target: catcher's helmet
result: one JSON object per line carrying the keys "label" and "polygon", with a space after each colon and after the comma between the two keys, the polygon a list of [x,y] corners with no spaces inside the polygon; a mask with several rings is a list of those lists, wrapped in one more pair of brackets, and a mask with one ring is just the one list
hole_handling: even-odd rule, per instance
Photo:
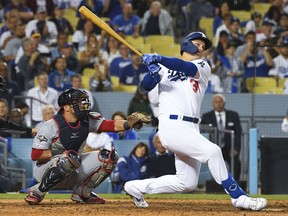
{"label": "catcher's helmet", "polygon": [[196,53],[198,49],[197,48],[191,41],[197,39],[202,40],[205,44],[205,50],[209,49],[212,45],[212,42],[208,39],[204,33],[200,32],[193,32],[191,33],[185,37],[181,44],[181,55],[183,52],[187,52],[191,54],[192,54]]}
{"label": "catcher's helmet", "polygon": [[87,93],[85,90],[75,89],[76,88],[72,88],[68,89],[59,95],[58,102],[59,107],[62,107],[66,105],[71,105],[73,108],[75,112],[75,114],[78,118],[85,117],[87,116],[90,111],[91,105],[88,94]]}

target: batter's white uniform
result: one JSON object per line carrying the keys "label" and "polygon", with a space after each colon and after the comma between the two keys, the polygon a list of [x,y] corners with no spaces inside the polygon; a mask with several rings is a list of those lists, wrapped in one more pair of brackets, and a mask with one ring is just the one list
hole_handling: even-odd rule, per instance
{"label": "batter's white uniform", "polygon": [[[201,105],[208,83],[211,72],[210,66],[202,59],[192,61],[197,67],[200,74],[199,79],[187,76],[181,72],[173,71],[168,69],[162,65],[159,73],[162,78],[159,84],[159,130],[158,132],[161,142],[166,149],[175,153],[175,157],[176,175],[166,175],[158,178],[130,181],[126,183],[125,188],[129,188],[129,191],[133,191],[133,196],[140,199],[145,193],[150,194],[164,193],[187,192],[193,191],[197,186],[201,163],[208,163],[210,171],[217,183],[222,184],[220,183],[228,178],[228,172],[220,148],[215,144],[211,142],[201,135],[199,131],[199,122],[195,123],[188,121],[183,121],[188,117],[199,118],[200,114]],[[178,119],[170,119],[175,117],[176,115]]]}

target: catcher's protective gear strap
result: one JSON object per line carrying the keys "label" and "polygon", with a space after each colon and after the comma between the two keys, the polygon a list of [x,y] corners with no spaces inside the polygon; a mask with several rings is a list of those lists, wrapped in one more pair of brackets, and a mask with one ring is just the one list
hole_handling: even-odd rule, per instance
{"label": "catcher's protective gear strap", "polygon": [[98,154],[98,157],[99,161],[103,162],[102,166],[95,172],[90,175],[84,182],[75,189],[77,194],[81,194],[79,195],[84,198],[88,198],[93,189],[95,188],[105,180],[111,173],[115,168],[118,160],[119,158],[118,154],[113,147],[111,151],[110,151],[106,149],[101,149]]}
{"label": "catcher's protective gear strap", "polygon": [[162,64],[169,69],[177,71],[180,71],[184,73],[185,75],[194,77],[197,74],[198,70],[197,66],[193,63],[192,62],[184,61],[180,59],[176,58],[171,58],[162,56],[161,64]]}
{"label": "catcher's protective gear strap", "polygon": [[246,195],[246,194],[234,179],[228,171],[228,178],[226,180],[222,181],[222,185],[225,190],[232,198],[236,199],[242,195]]}
{"label": "catcher's protective gear strap", "polygon": [[99,130],[98,128],[98,132],[115,132],[115,124],[114,122],[116,121],[112,120],[103,120],[101,124]]}
{"label": "catcher's protective gear strap", "polygon": [[38,149],[32,148],[31,157],[32,160],[35,161],[39,159],[43,153],[44,150],[42,149]]}
{"label": "catcher's protective gear strap", "polygon": [[141,93],[146,93],[152,90],[160,81],[160,79],[161,79],[159,74],[157,74],[153,76],[151,73],[147,73],[144,77],[140,84],[139,89]]}
{"label": "catcher's protective gear strap", "polygon": [[46,192],[50,190],[53,187],[62,181],[65,177],[63,172],[57,167],[51,167],[43,176],[39,186],[39,190],[42,192]]}
{"label": "catcher's protective gear strap", "polygon": [[5,129],[0,131],[7,132],[13,134],[27,134],[31,135],[32,134],[32,130],[33,129],[22,126],[18,125],[14,123],[1,118],[0,119],[0,128]]}

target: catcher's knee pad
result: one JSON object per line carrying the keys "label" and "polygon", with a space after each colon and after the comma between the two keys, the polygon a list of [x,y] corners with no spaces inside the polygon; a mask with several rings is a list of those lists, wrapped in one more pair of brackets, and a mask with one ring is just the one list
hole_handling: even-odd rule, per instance
{"label": "catcher's knee pad", "polygon": [[111,151],[106,149],[101,149],[98,154],[98,158],[101,163],[102,161],[102,164],[99,169],[95,172],[94,172],[80,185],[75,188],[77,194],[81,196],[86,198],[90,196],[91,191],[95,188],[101,183],[109,176],[116,166],[117,162],[119,158],[117,151],[113,148],[112,147]]}
{"label": "catcher's knee pad", "polygon": [[70,150],[62,153],[58,161],[58,166],[61,171],[65,176],[69,175],[78,168],[80,167],[81,163],[81,159],[79,155],[74,151]]}

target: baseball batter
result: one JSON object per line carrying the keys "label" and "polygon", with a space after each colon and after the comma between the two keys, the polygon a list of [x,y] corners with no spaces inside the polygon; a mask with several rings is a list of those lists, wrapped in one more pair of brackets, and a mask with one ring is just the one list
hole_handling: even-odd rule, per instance
{"label": "baseball batter", "polygon": [[204,55],[204,51],[210,48],[212,44],[202,32],[193,32],[184,38],[184,40],[181,44],[181,53],[182,59],[170,58],[156,54],[144,54],[142,58],[143,62],[148,65],[149,71],[144,78],[140,86],[143,92],[148,92],[156,86],[159,88],[159,136],[162,143],[165,148],[175,153],[175,157],[176,175],[166,175],[158,178],[141,180],[136,180],[127,182],[124,187],[125,191],[131,196],[136,206],[140,208],[144,208],[148,207],[148,203],[144,199],[144,194],[191,192],[196,189],[200,171],[201,163],[207,163],[213,177],[218,184],[222,185],[225,191],[230,194],[233,205],[241,209],[260,210],[266,207],[268,200],[261,198],[251,198],[246,195],[227,170],[222,155],[220,147],[202,136],[199,131],[200,113],[201,105],[208,83],[211,70],[207,62],[201,59]]}
{"label": "baseball batter", "polygon": [[39,204],[43,199],[46,193],[52,188],[61,188],[74,187],[71,198],[74,201],[84,203],[101,204],[106,201],[91,191],[109,176],[115,167],[118,159],[118,153],[113,149],[100,149],[102,150],[81,154],[89,131],[101,132],[106,131],[122,131],[127,130],[133,127],[141,128],[143,125],[139,116],[132,114],[127,120],[106,120],[98,113],[91,113],[89,97],[86,91],[72,88],[62,92],[58,99],[60,110],[52,119],[46,122],[41,126],[34,139],[32,146],[32,160],[36,161],[34,169],[34,177],[39,183],[31,187],[25,201],[30,204]]}

